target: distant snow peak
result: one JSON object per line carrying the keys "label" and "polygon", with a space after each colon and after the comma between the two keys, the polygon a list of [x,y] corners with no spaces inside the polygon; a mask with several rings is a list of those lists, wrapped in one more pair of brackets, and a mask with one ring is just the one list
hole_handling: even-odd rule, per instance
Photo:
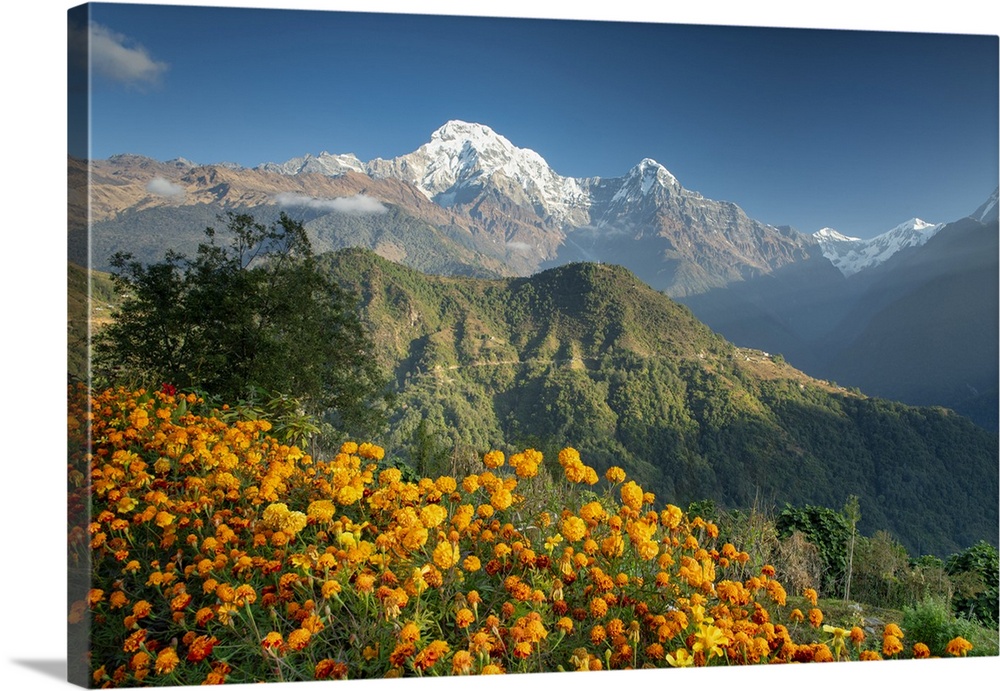
{"label": "distant snow peak", "polygon": [[828,242],[860,242],[862,239],[843,235],[833,228],[825,227],[813,233],[813,236],[819,240],[821,244],[825,241]]}
{"label": "distant snow peak", "polygon": [[267,163],[256,167],[260,170],[288,175],[295,175],[303,173],[317,173],[329,176],[337,176],[349,171],[364,173],[365,169],[364,164],[353,154],[333,154],[323,151],[317,156],[308,153],[301,157],[297,157],[282,163]]}
{"label": "distant snow peak", "polygon": [[918,218],[913,218],[869,240],[845,236],[830,228],[825,228],[812,234],[818,241],[824,255],[847,277],[864,270],[878,266],[903,249],[920,246],[927,242],[944,225],[929,223]]}

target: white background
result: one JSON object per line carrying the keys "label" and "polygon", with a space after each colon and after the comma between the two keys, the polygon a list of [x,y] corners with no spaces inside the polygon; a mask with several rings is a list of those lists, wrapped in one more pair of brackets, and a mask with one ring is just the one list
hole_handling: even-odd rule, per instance
{"label": "white background", "polygon": [[[16,690],[61,688],[65,685],[66,641],[65,578],[65,398],[66,121],[65,108],[66,11],[76,3],[38,0],[8,5],[2,41],[2,157],[0,163],[6,212],[0,221],[4,309],[2,347],[3,369],[0,465],[2,579],[0,619],[2,686]],[[415,2],[308,0],[277,2],[219,0],[194,4],[237,6],[650,21],[688,23],[998,34],[998,10],[982,0],[915,4],[846,0],[837,2],[705,1],[650,10],[642,0],[606,0],[595,6],[583,1]],[[515,682],[538,688],[571,682],[596,691],[606,684],[693,685],[818,689],[929,688],[991,684],[999,677],[1000,658],[717,669],[691,671],[622,672],[563,676],[526,675]],[[468,682],[453,679],[350,682],[351,688],[386,689],[463,689]],[[511,679],[475,679],[475,688],[502,689]],[[316,688],[317,683],[271,685],[282,690]]]}

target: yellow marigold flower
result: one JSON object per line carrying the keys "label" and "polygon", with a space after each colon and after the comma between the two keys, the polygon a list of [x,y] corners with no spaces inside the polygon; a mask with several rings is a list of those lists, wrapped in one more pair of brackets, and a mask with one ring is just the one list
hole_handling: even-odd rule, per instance
{"label": "yellow marigold flower", "polygon": [[945,649],[948,654],[955,656],[964,656],[973,649],[973,645],[967,640],[960,636],[950,640]]}
{"label": "yellow marigold flower", "polygon": [[622,504],[634,510],[639,510],[643,502],[643,489],[633,481],[630,481],[621,487],[620,493]]}
{"label": "yellow marigold flower", "polygon": [[503,486],[491,494],[490,503],[496,510],[506,510],[513,502],[513,497],[511,492]]}
{"label": "yellow marigold flower", "polygon": [[694,663],[694,658],[686,648],[680,648],[673,654],[667,654],[665,658],[668,664],[672,667],[691,667]]}
{"label": "yellow marigold flower", "polygon": [[325,499],[314,501],[310,503],[307,509],[307,517],[325,523],[330,522],[333,518],[336,512],[336,505],[330,500]]}
{"label": "yellow marigold flower", "polygon": [[501,467],[505,461],[505,457],[502,451],[496,450],[492,450],[484,455],[483,461],[485,466],[492,469]]}
{"label": "yellow marigold flower", "polygon": [[427,528],[430,529],[438,526],[446,520],[447,516],[447,510],[439,504],[430,504],[422,507],[419,513],[421,523]]}
{"label": "yellow marigold flower", "polygon": [[480,483],[478,475],[469,475],[464,478],[462,482],[462,488],[466,493],[470,494],[478,490]]}
{"label": "yellow marigold flower", "polygon": [[676,529],[680,524],[683,517],[683,512],[679,507],[668,504],[660,514],[660,521],[663,526],[671,530]]}
{"label": "yellow marigold flower", "polygon": [[930,657],[930,650],[928,646],[922,642],[914,643],[912,650],[912,654],[913,658],[918,659],[924,659]]}
{"label": "yellow marigold flower", "polygon": [[564,538],[572,543],[581,539],[586,535],[587,527],[583,519],[576,516],[570,515],[562,519],[560,523],[560,532]]}
{"label": "yellow marigold flower", "polygon": [[481,563],[479,558],[474,555],[469,555],[462,561],[462,568],[468,572],[475,572],[481,569]]}
{"label": "yellow marigold flower", "polygon": [[721,656],[726,655],[722,646],[728,646],[732,639],[721,629],[711,624],[707,624],[703,622],[695,634],[695,642],[692,648],[695,653],[701,652],[705,653],[708,657]]}
{"label": "yellow marigold flower", "polygon": [[473,658],[470,652],[466,650],[460,650],[455,652],[452,658],[452,673],[455,675],[463,675],[467,674],[472,670],[473,662]]}
{"label": "yellow marigold flower", "polygon": [[170,674],[176,668],[180,661],[175,649],[172,647],[168,647],[159,652],[155,661],[154,668],[157,674]]}
{"label": "yellow marigold flower", "polygon": [[479,674],[486,675],[504,674],[503,668],[498,665],[494,663],[491,663],[484,666]]}
{"label": "yellow marigold flower", "polygon": [[441,541],[435,548],[432,555],[432,559],[437,566],[442,569],[448,569],[457,564],[460,558],[459,546],[448,541]]}
{"label": "yellow marigold flower", "polygon": [[444,495],[449,495],[457,490],[457,483],[454,477],[448,476],[440,476],[435,482],[436,489]]}

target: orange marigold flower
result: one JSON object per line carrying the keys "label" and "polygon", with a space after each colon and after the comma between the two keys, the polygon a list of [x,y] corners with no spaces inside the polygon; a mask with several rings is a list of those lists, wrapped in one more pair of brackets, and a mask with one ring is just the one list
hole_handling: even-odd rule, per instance
{"label": "orange marigold flower", "polygon": [[882,651],[885,656],[889,657],[902,652],[903,646],[899,638],[892,634],[888,634],[883,637],[883,646]]}
{"label": "orange marigold flower", "polygon": [[897,624],[891,622],[886,624],[883,631],[883,637],[890,635],[894,636],[899,639],[903,639],[904,635],[900,628]]}
{"label": "orange marigold flower", "polygon": [[805,598],[811,603],[813,607],[816,607],[818,602],[818,594],[816,590],[812,588],[805,588],[802,593]]}
{"label": "orange marigold flower", "polygon": [[203,626],[213,619],[215,615],[214,611],[209,607],[203,607],[196,612],[195,617],[195,621],[198,626]]}
{"label": "orange marigold flower", "polygon": [[128,652],[137,652],[147,635],[147,629],[139,629],[130,635],[125,641],[123,645],[123,651]]}
{"label": "orange marigold flower", "polygon": [[157,674],[170,674],[176,668],[180,661],[175,649],[172,647],[168,647],[159,652],[155,661],[154,668]]}
{"label": "orange marigold flower", "polygon": [[200,662],[210,655],[213,649],[219,642],[217,638],[202,635],[196,637],[190,644],[186,659],[191,662]]}
{"label": "orange marigold flower", "polygon": [[922,642],[914,643],[912,650],[912,654],[913,658],[918,659],[924,659],[930,657],[930,650],[928,646]]}
{"label": "orange marigold flower", "polygon": [[854,644],[859,648],[865,639],[865,632],[858,626],[856,626],[851,629],[849,636]]}
{"label": "orange marigold flower", "polygon": [[583,519],[573,515],[564,517],[560,523],[560,532],[565,539],[571,542],[577,541],[581,539],[586,535],[587,527]]}
{"label": "orange marigold flower", "polygon": [[265,636],[261,643],[262,647],[266,650],[279,651],[284,647],[284,641],[283,637],[280,633],[272,631]]}
{"label": "orange marigold flower", "polygon": [[298,628],[290,633],[287,640],[287,645],[290,649],[298,651],[304,649],[308,644],[312,636],[311,632],[307,629],[303,628]]}
{"label": "orange marigold flower", "polygon": [[149,615],[152,610],[152,606],[147,600],[140,600],[133,605],[132,613],[136,619],[141,619]]}
{"label": "orange marigold flower", "polygon": [[496,450],[492,450],[484,455],[483,462],[489,468],[493,469],[501,467],[505,461],[505,457],[502,451]]}
{"label": "orange marigold flower", "polygon": [[342,680],[347,678],[347,664],[326,658],[316,663],[314,671],[314,678],[318,680],[333,678],[333,679]]}
{"label": "orange marigold flower", "polygon": [[821,610],[815,607],[809,610],[808,617],[810,623],[814,628],[818,628],[822,624],[823,618],[823,614]]}
{"label": "orange marigold flower", "polygon": [[418,626],[413,622],[408,622],[402,626],[399,635],[399,640],[404,643],[412,643],[420,640],[420,631]]}
{"label": "orange marigold flower", "polygon": [[637,510],[641,508],[643,501],[643,493],[642,488],[633,481],[630,481],[621,487],[620,493],[622,504],[632,509]]}
{"label": "orange marigold flower", "polygon": [[460,628],[464,629],[471,625],[475,620],[475,616],[471,610],[467,608],[461,608],[456,614],[456,625]]}
{"label": "orange marigold flower", "polygon": [[881,660],[882,658],[880,654],[876,651],[872,650],[864,650],[859,653],[859,660],[864,661]]}
{"label": "orange marigold flower", "polygon": [[973,645],[967,640],[960,636],[952,639],[946,646],[946,652],[951,655],[956,656],[965,656],[967,652],[973,649]]}
{"label": "orange marigold flower", "polygon": [[622,468],[617,466],[612,466],[605,472],[605,477],[609,483],[619,483],[624,481],[626,474]]}

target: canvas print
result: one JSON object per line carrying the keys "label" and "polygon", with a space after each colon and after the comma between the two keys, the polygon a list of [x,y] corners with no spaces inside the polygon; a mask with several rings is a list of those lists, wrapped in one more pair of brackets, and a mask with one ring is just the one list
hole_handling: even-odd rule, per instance
{"label": "canvas print", "polygon": [[353,12],[91,3],[68,12],[68,666],[70,682],[99,688],[658,669],[669,684],[676,668],[827,662],[856,666],[937,657],[961,674],[962,658],[998,655],[998,36]]}

